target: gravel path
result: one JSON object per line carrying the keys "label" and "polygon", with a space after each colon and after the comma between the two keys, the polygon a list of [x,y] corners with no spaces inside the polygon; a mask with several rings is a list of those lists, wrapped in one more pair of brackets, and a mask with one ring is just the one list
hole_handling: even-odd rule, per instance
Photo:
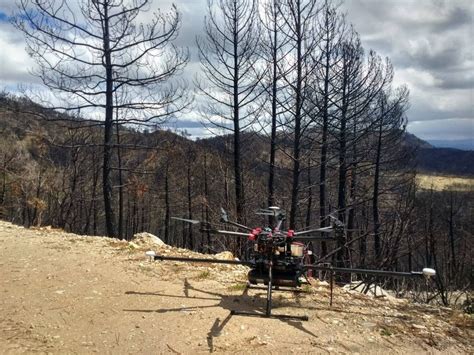
{"label": "gravel path", "polygon": [[[309,322],[234,316],[230,316],[230,309],[262,310],[265,303],[265,290],[244,291],[245,268],[224,265],[214,266],[164,262],[148,262],[143,253],[150,246],[134,245],[102,237],[83,237],[50,229],[26,229],[0,221],[0,353],[76,353],[80,354],[163,353],[328,353],[473,353],[473,318],[450,310],[415,305],[408,302],[373,298],[336,288],[333,308],[328,306],[328,286],[316,282],[305,294],[275,293],[275,314],[309,315]],[[198,255],[182,249],[163,247],[156,251],[172,255]]]}

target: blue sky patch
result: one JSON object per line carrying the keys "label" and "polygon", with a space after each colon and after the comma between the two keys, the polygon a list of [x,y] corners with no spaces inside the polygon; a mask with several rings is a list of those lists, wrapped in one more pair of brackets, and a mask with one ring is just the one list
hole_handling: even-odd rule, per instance
{"label": "blue sky patch", "polygon": [[6,22],[10,19],[9,18],[5,13],[0,11],[0,22]]}

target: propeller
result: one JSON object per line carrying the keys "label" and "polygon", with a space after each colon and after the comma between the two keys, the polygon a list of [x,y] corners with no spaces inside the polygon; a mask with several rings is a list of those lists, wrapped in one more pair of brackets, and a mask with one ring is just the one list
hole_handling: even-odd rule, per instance
{"label": "propeller", "polygon": [[226,211],[221,207],[221,217],[220,221],[223,223],[226,223],[244,230],[250,231],[253,229],[242,224],[236,222],[230,221],[228,215]]}
{"label": "propeller", "polygon": [[226,211],[221,207],[221,222],[228,223],[229,221],[228,215]]}
{"label": "propeller", "polygon": [[271,216],[284,215],[284,212],[277,206],[271,206],[266,209],[263,208],[256,211],[255,214],[258,215],[264,215]]}
{"label": "propeller", "polygon": [[197,220],[181,218],[177,217],[171,217],[171,219],[172,219],[185,222],[193,224],[198,224],[202,222],[198,220]]}
{"label": "propeller", "polygon": [[254,213],[257,215],[263,215],[274,216],[274,213],[271,211],[261,210]]}
{"label": "propeller", "polygon": [[318,232],[326,233],[330,233],[334,231],[334,228],[330,226],[326,227],[319,228],[306,230],[294,233],[295,236],[307,234]]}
{"label": "propeller", "polygon": [[331,213],[331,214],[327,215],[332,219],[334,225],[340,227],[344,227],[344,223],[341,221]]}

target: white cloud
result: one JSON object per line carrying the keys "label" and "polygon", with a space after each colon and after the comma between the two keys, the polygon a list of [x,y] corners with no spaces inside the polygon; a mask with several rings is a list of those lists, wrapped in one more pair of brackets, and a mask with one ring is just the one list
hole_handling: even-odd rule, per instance
{"label": "white cloud", "polygon": [[408,130],[423,139],[428,140],[472,140],[474,136],[474,121],[470,119],[459,119],[453,118],[453,119],[418,121],[411,122],[408,126]]}
{"label": "white cloud", "polygon": [[15,85],[18,83],[28,83],[34,80],[29,73],[29,69],[34,65],[34,63],[26,52],[22,36],[21,38],[18,33],[12,31],[12,26],[6,23],[0,23],[0,76],[1,82],[5,85]]}
{"label": "white cloud", "polygon": [[409,121],[408,130],[422,137],[432,137],[448,139],[465,136],[473,133],[469,122],[473,122],[473,98],[474,66],[472,46],[472,24],[474,12],[474,3],[469,0],[428,0],[422,1],[400,0],[383,1],[371,0],[347,0],[343,6],[348,12],[348,20],[354,23],[356,30],[360,32],[364,47],[375,49],[380,55],[391,57],[395,71],[395,85],[406,84],[410,90],[411,107],[407,113]]}

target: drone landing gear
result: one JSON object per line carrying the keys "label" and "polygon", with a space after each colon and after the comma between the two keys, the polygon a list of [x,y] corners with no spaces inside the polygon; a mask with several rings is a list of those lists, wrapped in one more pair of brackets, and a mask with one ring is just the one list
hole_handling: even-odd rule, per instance
{"label": "drone landing gear", "polygon": [[[280,315],[276,315],[271,313],[272,307],[272,290],[285,291],[294,291],[296,290],[283,289],[279,289],[279,286],[273,286],[272,283],[273,278],[272,273],[272,266],[270,263],[269,267],[268,282],[267,288],[266,311],[265,313],[252,312],[231,310],[231,315],[237,315],[250,316],[271,318],[280,319],[296,319],[304,321],[308,321],[309,320],[308,316]],[[260,289],[266,289],[261,287],[253,287],[248,284],[247,289],[251,288]]]}

